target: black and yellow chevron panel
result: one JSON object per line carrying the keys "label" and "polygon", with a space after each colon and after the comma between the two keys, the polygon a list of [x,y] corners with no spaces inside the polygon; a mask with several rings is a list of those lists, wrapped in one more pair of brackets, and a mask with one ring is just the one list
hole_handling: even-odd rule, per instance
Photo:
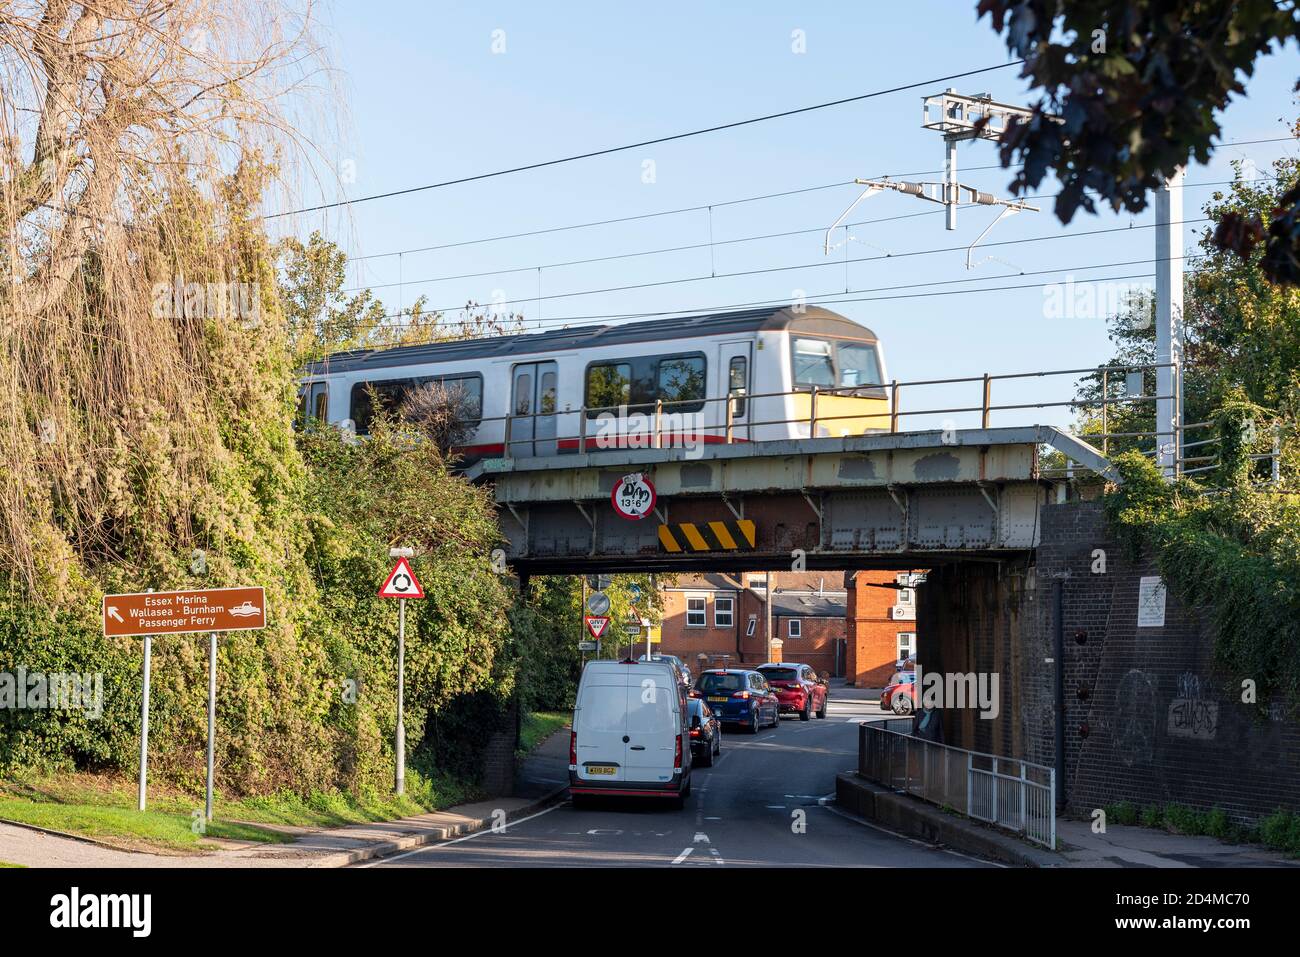
{"label": "black and yellow chevron panel", "polygon": [[754,550],[756,539],[755,523],[751,520],[729,520],[698,523],[665,524],[658,527],[658,534],[661,550],[668,553],[688,553]]}

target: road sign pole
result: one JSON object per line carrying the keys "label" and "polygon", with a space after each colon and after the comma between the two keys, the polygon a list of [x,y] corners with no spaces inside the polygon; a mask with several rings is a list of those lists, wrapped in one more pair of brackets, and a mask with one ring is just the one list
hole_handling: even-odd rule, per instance
{"label": "road sign pole", "polygon": [[207,770],[205,813],[207,821],[213,821],[214,761],[216,696],[217,633],[212,631],[209,636],[208,715]]}
{"label": "road sign pole", "polygon": [[144,636],[140,750],[138,794],[138,810],[144,811],[146,806],[146,796],[150,684],[151,636]]}
{"label": "road sign pole", "polygon": [[397,696],[397,717],[395,750],[396,754],[396,794],[400,796],[404,794],[405,761],[404,701],[404,641],[405,619],[405,599],[399,599],[398,679]]}

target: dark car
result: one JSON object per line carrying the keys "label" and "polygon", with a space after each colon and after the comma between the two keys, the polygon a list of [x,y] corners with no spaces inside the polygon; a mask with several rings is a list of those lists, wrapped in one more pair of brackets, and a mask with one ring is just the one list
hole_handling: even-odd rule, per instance
{"label": "dark car", "polygon": [[644,654],[640,655],[638,660],[643,661],[665,661],[671,663],[677,670],[684,685],[690,689],[692,677],[689,668],[679,657],[672,655],[656,653],[648,656]]}
{"label": "dark car", "polygon": [[748,728],[752,734],[762,727],[779,725],[779,700],[763,675],[756,670],[740,669],[712,669],[702,673],[696,681],[693,697],[701,698],[710,705],[721,722]]}
{"label": "dark car", "polygon": [[803,721],[810,720],[814,712],[819,719],[825,719],[828,690],[826,682],[808,665],[795,662],[761,664],[757,670],[763,674],[777,694],[781,713],[797,713]]}
{"label": "dark car", "polygon": [[720,756],[721,744],[721,724],[712,708],[700,698],[691,697],[688,701],[688,719],[690,723],[689,735],[693,762],[697,761],[702,767],[711,767],[716,756]]}
{"label": "dark car", "polygon": [[903,715],[913,713],[916,709],[916,676],[914,671],[896,672],[882,693],[880,701],[882,710],[891,710],[897,714]]}

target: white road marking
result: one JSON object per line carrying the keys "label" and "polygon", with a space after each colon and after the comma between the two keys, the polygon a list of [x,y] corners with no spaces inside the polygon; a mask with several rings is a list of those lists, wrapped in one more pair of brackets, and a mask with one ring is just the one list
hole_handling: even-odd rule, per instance
{"label": "white road marking", "polygon": [[693,846],[688,846],[672,861],[674,865],[682,863],[694,850]]}
{"label": "white road marking", "polygon": [[428,845],[394,856],[379,858],[373,861],[357,865],[360,868],[369,868],[393,862],[420,853],[435,849],[453,845],[479,837],[485,834],[503,833],[512,827],[537,818],[570,803],[566,801],[554,805],[532,815],[509,822],[496,831],[491,828],[484,828],[466,835],[446,841]]}
{"label": "white road marking", "polygon": [[710,840],[706,834],[702,832],[696,832],[693,839],[694,843],[711,843]]}

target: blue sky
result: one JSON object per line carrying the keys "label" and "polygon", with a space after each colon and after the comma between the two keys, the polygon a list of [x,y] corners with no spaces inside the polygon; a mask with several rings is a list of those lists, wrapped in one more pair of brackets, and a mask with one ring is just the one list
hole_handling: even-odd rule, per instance
{"label": "blue sky", "polygon": [[[849,185],[600,227],[395,256],[380,254],[570,224],[693,207],[889,174],[939,170],[943,140],[920,126],[921,94],[941,91],[943,83],[849,105],[546,169],[281,220],[279,228],[320,229],[360,260],[349,272],[350,284],[372,285],[392,310],[424,293],[433,307],[513,299],[528,322],[584,324],[610,314],[710,308],[767,299],[861,290],[849,299],[1001,286],[1029,288],[830,305],[876,331],[884,342],[892,376],[906,380],[1089,366],[1110,354],[1102,317],[1046,316],[1042,283],[1150,273],[1151,264],[1088,270],[1080,267],[1152,258],[1153,230],[1075,237],[1070,234],[1149,223],[1151,215],[1081,214],[1065,228],[1044,208],[1002,221],[987,242],[1051,236],[1059,239],[984,249],[974,258],[997,257],[968,270],[961,250],[844,264],[844,247],[823,257],[821,233],[859,193]],[[734,4],[487,3],[471,5],[340,0],[326,15],[325,40],[338,67],[348,121],[345,140],[325,147],[356,180],[341,187],[353,198],[645,139],[1004,63],[1008,58],[1002,40],[974,16],[975,0],[897,4],[764,3]],[[1300,61],[1294,46],[1266,60],[1224,117],[1225,141],[1284,137],[1297,110],[1291,95]],[[939,213],[856,227],[847,249],[851,259],[967,245],[996,215],[984,209],[961,210],[958,231],[946,232]],[[1195,219],[1214,188],[1196,185],[1230,179],[1229,159],[1250,159],[1262,173],[1294,143],[1221,148],[1211,165],[1187,170],[1186,218]],[[1011,67],[951,84],[964,93],[989,93],[1003,102],[1024,102],[1026,87]],[[912,197],[884,193],[857,208],[851,222],[938,210]],[[1072,379],[1059,379],[1049,391],[1040,383],[999,385],[995,402],[1069,398]],[[962,182],[1005,196],[1008,172],[986,168],[961,175]],[[966,169],[997,163],[992,143],[962,144],[959,165]],[[978,403],[974,386],[966,393],[932,389],[914,399],[928,406]],[[1032,410],[995,417],[995,424],[1069,421],[1065,410]],[[679,246],[703,247],[569,267],[555,263]],[[571,292],[665,282],[688,277],[697,281],[561,298]],[[340,199],[333,184],[300,204]],[[711,275],[795,266],[803,267],[721,279]],[[750,242],[727,240],[804,230],[796,235]],[[791,49],[794,30],[804,31],[806,53]],[[495,274],[435,283],[429,279],[486,272]],[[1189,248],[1202,225],[1187,225]]]}

